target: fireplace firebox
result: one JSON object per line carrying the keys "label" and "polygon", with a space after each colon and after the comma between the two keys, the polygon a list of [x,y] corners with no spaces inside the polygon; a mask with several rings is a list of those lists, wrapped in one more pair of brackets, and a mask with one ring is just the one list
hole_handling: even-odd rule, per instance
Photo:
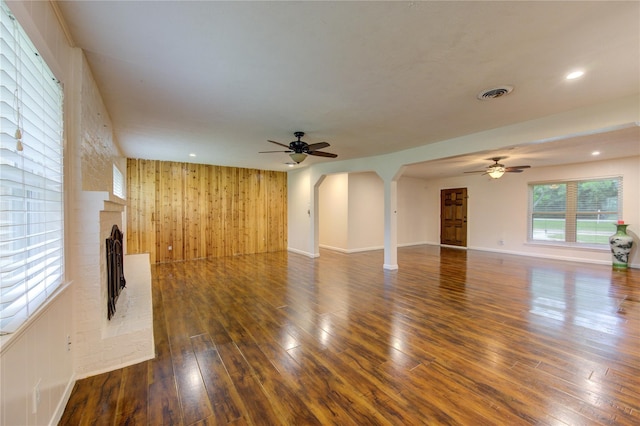
{"label": "fireplace firebox", "polygon": [[108,320],[112,318],[116,310],[116,303],[122,290],[125,288],[126,282],[124,275],[123,252],[123,235],[117,225],[113,225],[110,237],[106,239],[107,282],[107,292]]}

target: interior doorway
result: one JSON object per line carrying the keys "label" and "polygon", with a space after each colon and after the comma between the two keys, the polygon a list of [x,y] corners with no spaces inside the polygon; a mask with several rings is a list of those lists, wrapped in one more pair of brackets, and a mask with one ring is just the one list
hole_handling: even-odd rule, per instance
{"label": "interior doorway", "polygon": [[467,188],[455,188],[453,189],[445,189],[441,190],[441,221],[440,244],[464,247],[467,247]]}

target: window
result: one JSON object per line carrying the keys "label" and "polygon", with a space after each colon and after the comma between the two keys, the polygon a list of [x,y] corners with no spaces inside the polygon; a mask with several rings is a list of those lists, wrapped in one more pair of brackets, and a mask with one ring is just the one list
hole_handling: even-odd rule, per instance
{"label": "window", "polygon": [[114,163],[113,168],[113,194],[118,197],[123,199],[125,198],[124,187],[124,179],[122,174],[116,165]]}
{"label": "window", "polygon": [[2,334],[13,332],[45,301],[64,280],[64,244],[63,190],[62,91],[60,85],[4,2],[0,6],[0,107],[0,330]]}
{"label": "window", "polygon": [[529,185],[530,191],[529,218],[530,222],[529,231],[529,238],[533,241],[545,241],[590,244],[608,244],[608,237],[615,232],[615,224],[621,216],[622,178],[617,177],[604,179],[533,184]]}

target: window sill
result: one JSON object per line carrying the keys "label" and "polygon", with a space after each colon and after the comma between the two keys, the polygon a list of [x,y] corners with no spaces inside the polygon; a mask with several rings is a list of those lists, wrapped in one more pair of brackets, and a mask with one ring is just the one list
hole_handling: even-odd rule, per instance
{"label": "window sill", "polygon": [[9,349],[22,335],[26,333],[33,323],[39,319],[48,309],[52,303],[58,296],[69,288],[71,283],[72,282],[68,281],[56,288],[50,297],[41,305],[37,308],[33,315],[27,318],[23,323],[19,325],[15,331],[0,336],[0,355]]}

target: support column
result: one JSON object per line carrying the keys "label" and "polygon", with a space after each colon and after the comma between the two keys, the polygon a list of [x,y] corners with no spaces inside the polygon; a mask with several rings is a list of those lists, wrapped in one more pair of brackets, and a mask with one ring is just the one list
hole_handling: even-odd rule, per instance
{"label": "support column", "polygon": [[311,256],[315,258],[320,256],[319,251],[319,188],[327,175],[321,175],[316,180],[313,174],[311,177],[310,199],[308,213],[311,225],[311,237],[310,246],[312,255]]}
{"label": "support column", "polygon": [[384,207],[385,211],[384,220],[384,261],[383,268],[387,270],[398,270],[397,257],[397,181],[388,177],[384,179]]}

